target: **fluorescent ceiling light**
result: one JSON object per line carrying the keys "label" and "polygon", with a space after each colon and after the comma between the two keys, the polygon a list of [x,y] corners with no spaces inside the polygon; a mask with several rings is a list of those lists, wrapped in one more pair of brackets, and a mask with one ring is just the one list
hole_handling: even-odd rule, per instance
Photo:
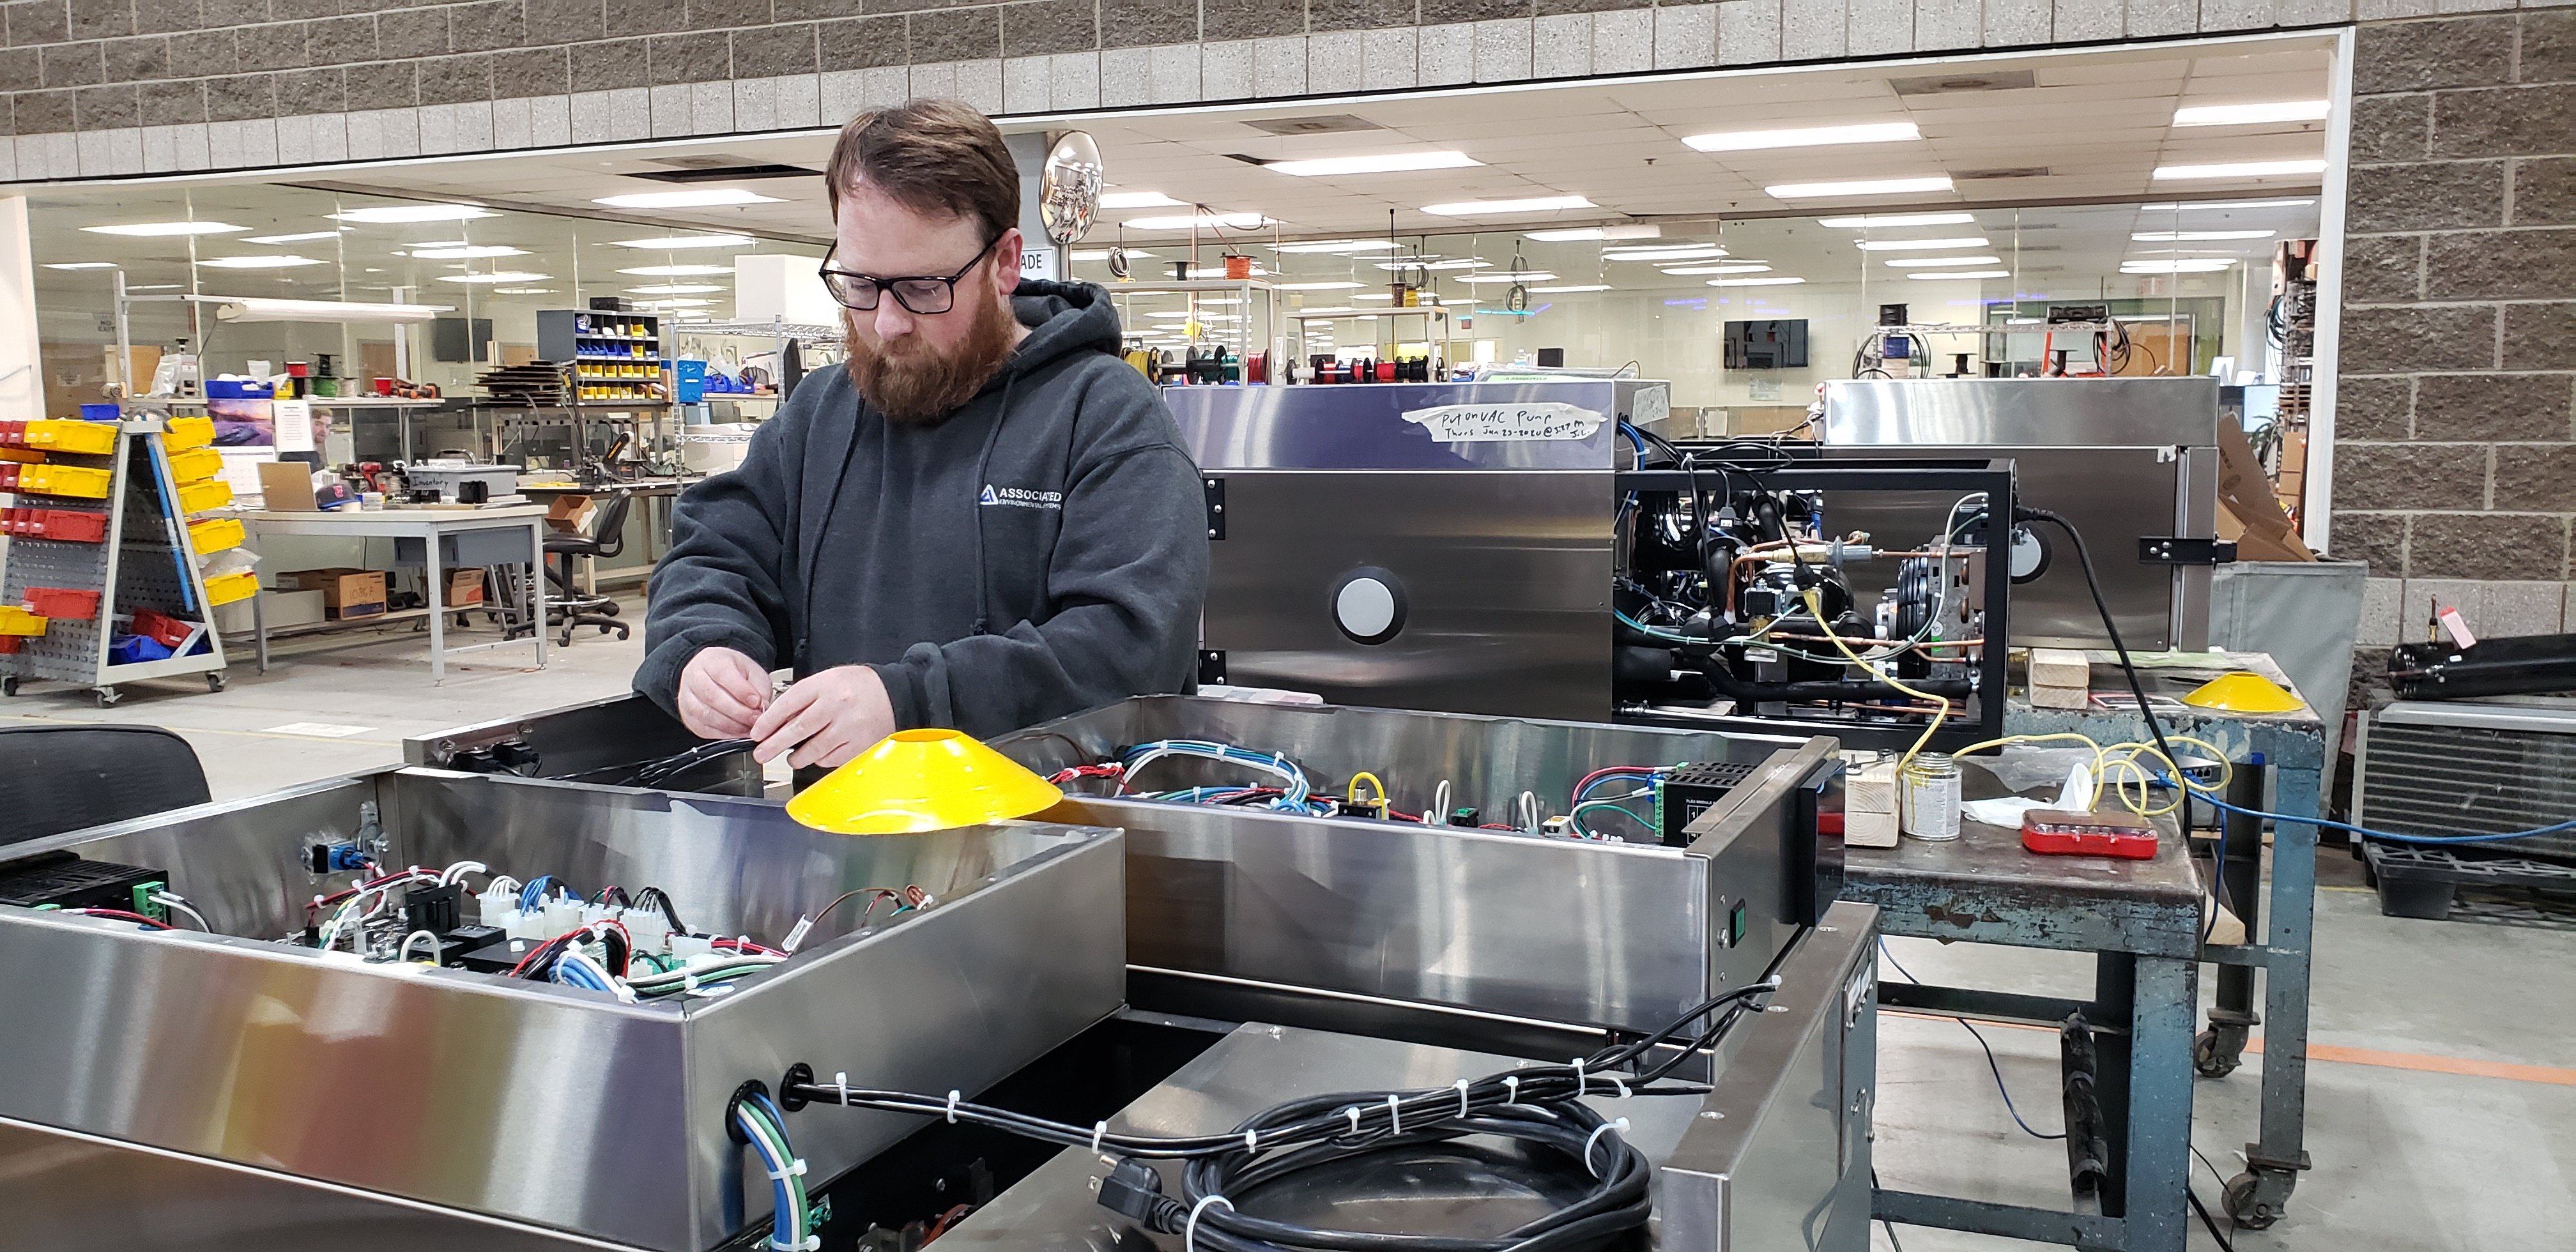
{"label": "fluorescent ceiling light", "polygon": [[1575,284],[1567,285],[1537,286],[1529,289],[1534,294],[1557,294],[1595,292],[1611,290],[1612,286],[1608,284]]}
{"label": "fluorescent ceiling light", "polygon": [[2162,203],[2140,205],[2141,212],[2248,209],[2309,206],[2317,203],[2311,197],[2285,199],[2229,200]]}
{"label": "fluorescent ceiling light", "polygon": [[2233,268],[2238,262],[2233,260],[2214,258],[2182,258],[2165,260],[2128,260],[2121,263],[2120,272],[2133,275],[2211,272],[2218,272]]}
{"label": "fluorescent ceiling light", "polygon": [[1186,311],[1172,310],[1174,311],[1155,311],[1146,313],[1145,317],[1153,319],[1187,319],[1192,315]]}
{"label": "fluorescent ceiling light", "polygon": [[1543,271],[1491,271],[1466,275],[1459,280],[1469,284],[1496,284],[1552,281],[1558,277],[1555,273]]}
{"label": "fluorescent ceiling light", "polygon": [[1273,220],[1256,212],[1167,216],[1159,216],[1129,219],[1122,224],[1127,228],[1146,231],[1187,230],[1198,227],[1244,230],[1256,229],[1273,224]]}
{"label": "fluorescent ceiling light", "polygon": [[1727,264],[1662,268],[1661,273],[1676,276],[1696,276],[1759,273],[1768,272],[1773,267],[1762,263],[1740,262]]}
{"label": "fluorescent ceiling light", "polygon": [[2185,242],[2264,239],[2273,237],[2278,233],[2270,230],[2204,230],[2196,231],[2134,232],[2131,237],[2134,242]]}
{"label": "fluorescent ceiling light", "polygon": [[679,283],[675,284],[656,284],[626,288],[628,294],[651,295],[686,295],[719,292],[724,290],[723,285]]}
{"label": "fluorescent ceiling light", "polygon": [[76,270],[107,269],[117,268],[120,263],[109,261],[88,261],[90,262],[48,263],[43,267],[50,269],[71,271]]}
{"label": "fluorescent ceiling light", "polygon": [[2322,120],[2328,116],[2331,106],[2328,100],[2312,100],[2264,103],[2182,107],[2175,112],[2172,123],[2178,127],[2231,125]]}
{"label": "fluorescent ceiling light", "polygon": [[251,270],[285,268],[322,264],[320,260],[294,255],[247,255],[203,259],[199,263],[210,268]]}
{"label": "fluorescent ceiling light", "polygon": [[628,193],[592,199],[592,203],[612,207],[636,209],[661,209],[711,207],[784,202],[780,199],[739,188],[699,188],[673,191]]}
{"label": "fluorescent ceiling light", "polygon": [[1423,152],[1266,162],[1262,168],[1291,176],[1334,176],[1463,168],[1481,166],[1481,162],[1453,150],[1433,150]]}
{"label": "fluorescent ceiling light", "polygon": [[1605,249],[1602,254],[1604,260],[1616,261],[1661,262],[1712,259],[1728,255],[1728,250],[1720,245],[1706,244],[1652,248],[1623,248]]}
{"label": "fluorescent ceiling light", "polygon": [[1277,290],[1295,291],[1355,290],[1364,286],[1360,281],[1317,281],[1282,283],[1274,285]]}
{"label": "fluorescent ceiling light", "polygon": [[328,215],[332,220],[373,224],[395,224],[478,219],[497,215],[488,209],[471,205],[439,203],[426,204],[378,206],[349,209]]}
{"label": "fluorescent ceiling light", "polygon": [[266,246],[272,246],[327,239],[336,239],[341,232],[337,230],[246,237],[242,242]]}
{"label": "fluorescent ceiling light", "polygon": [[1186,202],[1174,199],[1158,191],[1132,191],[1128,192],[1106,192],[1099,199],[1099,209],[1121,210],[1164,207],[1187,207]]}
{"label": "fluorescent ceiling light", "polygon": [[[1085,262],[1105,262],[1109,258],[1112,248],[1074,250],[1069,255],[1069,260]],[[1127,248],[1123,252],[1130,258],[1153,259],[1157,254],[1141,249]]]}
{"label": "fluorescent ceiling light", "polygon": [[1492,263],[1480,258],[1464,258],[1429,262],[1377,262],[1376,267],[1382,270],[1397,272],[1419,269],[1440,272],[1474,269],[1488,266]]}
{"label": "fluorescent ceiling light", "polygon": [[2214,164],[2156,167],[2150,178],[2161,181],[2248,178],[2319,174],[2325,170],[2326,162],[2321,159],[2298,159]]}
{"label": "fluorescent ceiling light", "polygon": [[531,295],[552,294],[554,289],[544,288],[522,287],[495,287],[492,294],[523,295]]}
{"label": "fluorescent ceiling light", "polygon": [[1393,250],[1401,245],[1391,240],[1349,240],[1309,241],[1276,245],[1274,250],[1281,253],[1356,253]]}
{"label": "fluorescent ceiling light", "polygon": [[752,244],[752,237],[736,234],[697,234],[613,241],[613,246],[643,249],[667,250],[738,246]]}
{"label": "fluorescent ceiling light", "polygon": [[129,237],[160,237],[206,235],[238,232],[247,228],[218,222],[196,221],[154,222],[80,227],[86,232]]}
{"label": "fluorescent ceiling light", "polygon": [[1917,125],[1910,122],[1881,123],[1715,133],[1688,136],[1683,139],[1685,145],[1702,152],[1723,152],[1886,142],[1916,139],[1920,137]]}
{"label": "fluorescent ceiling light", "polygon": [[1381,292],[1353,295],[1352,299],[1356,301],[1392,301],[1394,297],[1391,293]]}
{"label": "fluorescent ceiling light", "polygon": [[506,256],[527,255],[526,250],[504,245],[465,245],[461,246],[418,248],[410,250],[409,255],[416,259],[447,260],[473,259]]}
{"label": "fluorescent ceiling light", "polygon": [[142,291],[179,290],[184,284],[170,284],[130,285],[126,288],[129,292]]}
{"label": "fluorescent ceiling light", "polygon": [[701,264],[668,264],[627,268],[617,271],[622,275],[643,277],[728,275],[734,272],[733,267]]}
{"label": "fluorescent ceiling light", "polygon": [[439,277],[439,281],[468,284],[520,283],[547,280],[551,275],[535,272],[503,271],[485,274],[444,275]]}
{"label": "fluorescent ceiling light", "polygon": [[1981,236],[1934,239],[1893,239],[1856,241],[1855,246],[1863,251],[1918,251],[1978,249],[1990,247],[1990,240]]}
{"label": "fluorescent ceiling light", "polygon": [[1829,228],[1860,229],[1909,226],[1958,225],[1974,223],[1974,214],[1966,212],[1928,212],[1893,214],[1842,216],[1817,219],[1818,225]]}
{"label": "fluorescent ceiling light", "polygon": [[676,308],[705,307],[711,305],[713,301],[691,298],[669,298],[658,300],[639,302],[639,307],[652,308]]}
{"label": "fluorescent ceiling light", "polygon": [[1765,193],[1773,198],[1786,199],[1948,192],[1954,189],[1948,176],[1925,176],[1921,177],[1782,184],[1764,187]]}
{"label": "fluorescent ceiling light", "polygon": [[1424,206],[1421,212],[1439,216],[1487,216],[1564,210],[1596,207],[1587,198],[1577,195],[1496,200],[1455,202]]}
{"label": "fluorescent ceiling light", "polygon": [[1905,275],[1909,280],[1977,280],[2010,277],[2010,271],[1998,269],[1986,270],[1933,272],[1916,272]]}
{"label": "fluorescent ceiling light", "polygon": [[1936,258],[1908,257],[1890,258],[1885,262],[1888,266],[1901,268],[1914,267],[1957,267],[1990,265],[2002,263],[1998,256],[1961,256]]}
{"label": "fluorescent ceiling light", "polygon": [[1718,287],[1746,287],[1802,284],[1805,280],[1801,277],[1787,276],[1767,277],[1720,278],[1708,280],[1708,285]]}
{"label": "fluorescent ceiling light", "polygon": [[1524,232],[1527,239],[1542,242],[1564,242],[1598,240],[1651,239],[1660,238],[1660,227],[1652,224],[1636,224],[1586,228],[1553,229]]}

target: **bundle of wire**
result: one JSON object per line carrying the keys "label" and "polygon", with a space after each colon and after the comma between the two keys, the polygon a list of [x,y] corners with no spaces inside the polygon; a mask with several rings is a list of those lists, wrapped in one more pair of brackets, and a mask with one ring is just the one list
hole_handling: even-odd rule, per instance
{"label": "bundle of wire", "polygon": [[[1641,766],[1616,766],[1593,771],[1579,780],[1572,792],[1569,825],[1578,836],[1589,838],[1609,838],[1590,830],[1587,815],[1614,811],[1629,818],[1649,833],[1659,832],[1660,827],[1654,819],[1627,806],[1632,800],[1655,797],[1663,776],[1671,772],[1669,768]],[[1614,796],[1595,797],[1593,793],[1605,785],[1622,781],[1638,784],[1629,790]]]}
{"label": "bundle of wire", "polygon": [[754,1091],[736,1104],[733,1112],[736,1125],[759,1160],[773,1188],[773,1232],[769,1247],[775,1252],[813,1252],[821,1246],[820,1237],[812,1232],[805,1180],[806,1165],[790,1148],[782,1114],[767,1094]]}
{"label": "bundle of wire", "polygon": [[1218,802],[1241,793],[1274,790],[1260,787],[1195,787],[1163,792],[1134,791],[1136,775],[1153,762],[1174,757],[1220,761],[1247,766],[1279,780],[1276,796],[1260,796],[1263,808],[1313,815],[1329,812],[1329,804],[1313,799],[1305,772],[1284,757],[1211,741],[1161,740],[1134,746],[1122,756],[1119,794],[1136,794],[1139,798],[1194,803]]}
{"label": "bundle of wire", "polygon": [[[1184,1136],[1139,1135],[1077,1126],[956,1099],[817,1083],[801,1065],[781,1090],[789,1104],[819,1103],[969,1121],[1030,1138],[1127,1157],[1101,1186],[1100,1201],[1158,1231],[1224,1252],[1568,1252],[1644,1226],[1650,1213],[1651,1165],[1621,1134],[1625,1121],[1606,1121],[1583,1100],[1590,1096],[1705,1095],[1706,1085],[1664,1082],[1673,1071],[1722,1038],[1757,998],[1778,989],[1777,978],[1712,997],[1653,1034],[1568,1064],[1526,1066],[1440,1088],[1337,1093],[1290,1100],[1257,1113],[1225,1134]],[[1563,1171],[1580,1194],[1544,1216],[1491,1238],[1441,1237],[1311,1228],[1239,1212],[1226,1198],[1370,1153],[1442,1143],[1475,1134],[1515,1139],[1544,1148],[1538,1159]],[[1185,1160],[1182,1194],[1163,1195],[1150,1160]]]}

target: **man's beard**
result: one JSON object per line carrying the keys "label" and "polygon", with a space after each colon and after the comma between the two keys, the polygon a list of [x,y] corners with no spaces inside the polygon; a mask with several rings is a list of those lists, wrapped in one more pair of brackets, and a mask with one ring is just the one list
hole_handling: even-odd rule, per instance
{"label": "man's beard", "polygon": [[893,350],[860,336],[849,312],[844,311],[849,373],[864,400],[892,422],[929,425],[945,419],[979,392],[1007,360],[1013,348],[1012,313],[1000,302],[976,301],[966,337],[946,356],[916,336],[901,340]]}

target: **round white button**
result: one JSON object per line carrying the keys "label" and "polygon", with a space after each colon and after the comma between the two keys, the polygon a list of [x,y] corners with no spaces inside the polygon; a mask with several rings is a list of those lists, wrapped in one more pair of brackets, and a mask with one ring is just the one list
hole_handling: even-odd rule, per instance
{"label": "round white button", "polygon": [[1367,640],[1385,634],[1395,621],[1396,603],[1393,590],[1378,579],[1360,576],[1346,583],[1336,595],[1334,605],[1337,621],[1343,630],[1356,638]]}

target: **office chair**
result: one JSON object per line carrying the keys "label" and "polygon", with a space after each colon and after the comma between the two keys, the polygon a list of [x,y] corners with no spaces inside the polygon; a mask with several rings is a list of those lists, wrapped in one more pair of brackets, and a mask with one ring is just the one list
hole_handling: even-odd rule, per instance
{"label": "office chair", "polygon": [[0,846],[209,802],[210,794],[201,764],[190,745],[178,735],[154,726],[110,726],[0,727]]}
{"label": "office chair", "polygon": [[577,595],[571,581],[571,560],[576,557],[614,557],[623,550],[623,530],[633,497],[626,493],[612,494],[594,515],[588,534],[549,535],[543,542],[544,552],[560,560],[547,565],[544,576],[559,594],[548,601],[549,627],[560,627],[560,643],[568,648],[579,625],[594,625],[603,635],[613,631],[621,640],[629,637],[630,625],[616,619],[620,607],[613,598],[601,594]]}

